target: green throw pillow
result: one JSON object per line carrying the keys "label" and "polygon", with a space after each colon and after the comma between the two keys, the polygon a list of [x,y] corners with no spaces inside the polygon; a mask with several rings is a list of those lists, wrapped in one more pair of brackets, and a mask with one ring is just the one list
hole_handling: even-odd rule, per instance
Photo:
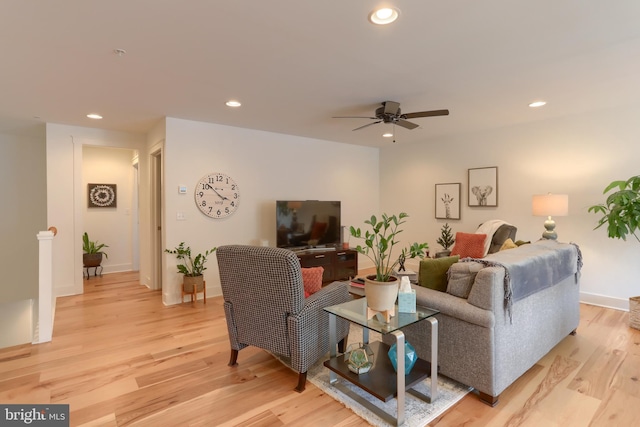
{"label": "green throw pillow", "polygon": [[418,281],[419,285],[425,287],[444,292],[446,292],[448,283],[447,278],[447,272],[450,266],[459,261],[459,256],[452,256],[434,259],[426,258],[420,261],[419,277]]}

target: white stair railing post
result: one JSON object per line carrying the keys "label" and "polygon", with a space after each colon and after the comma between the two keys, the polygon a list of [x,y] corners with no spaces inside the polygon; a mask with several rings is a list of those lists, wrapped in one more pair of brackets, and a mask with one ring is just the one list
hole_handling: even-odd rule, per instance
{"label": "white stair railing post", "polygon": [[38,333],[34,338],[33,343],[42,343],[52,341],[53,321],[53,310],[55,298],[53,291],[53,239],[57,231],[54,227],[50,227],[48,231],[40,231],[37,236],[39,243],[39,288],[37,326]]}

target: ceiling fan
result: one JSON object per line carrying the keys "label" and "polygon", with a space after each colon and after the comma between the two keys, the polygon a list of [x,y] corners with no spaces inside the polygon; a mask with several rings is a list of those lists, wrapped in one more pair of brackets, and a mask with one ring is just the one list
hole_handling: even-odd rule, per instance
{"label": "ceiling fan", "polygon": [[332,118],[366,118],[377,121],[358,127],[352,130],[359,130],[372,125],[384,122],[385,123],[390,123],[395,124],[410,130],[420,126],[407,120],[417,118],[439,116],[445,116],[449,114],[449,110],[444,109],[401,114],[400,103],[392,101],[383,101],[381,107],[378,107],[375,111],[375,117],[351,116],[335,116]]}

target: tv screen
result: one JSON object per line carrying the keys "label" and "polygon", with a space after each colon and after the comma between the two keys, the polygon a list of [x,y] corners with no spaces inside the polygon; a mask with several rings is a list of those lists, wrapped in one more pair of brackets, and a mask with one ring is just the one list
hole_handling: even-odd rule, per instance
{"label": "tv screen", "polygon": [[302,201],[288,200],[286,201],[276,201],[276,216],[277,246],[282,248],[299,249],[315,247],[332,247],[341,243],[341,201],[326,201],[308,200]]}

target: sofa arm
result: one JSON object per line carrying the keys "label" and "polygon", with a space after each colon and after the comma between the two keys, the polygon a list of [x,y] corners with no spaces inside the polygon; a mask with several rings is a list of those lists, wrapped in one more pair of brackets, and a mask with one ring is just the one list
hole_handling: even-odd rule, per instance
{"label": "sofa arm", "polygon": [[488,328],[492,328],[495,323],[495,318],[493,313],[468,303],[466,299],[457,297],[447,293],[415,285],[411,285],[416,292],[416,301],[417,305],[437,310],[441,313],[450,317],[456,318],[466,322]]}

